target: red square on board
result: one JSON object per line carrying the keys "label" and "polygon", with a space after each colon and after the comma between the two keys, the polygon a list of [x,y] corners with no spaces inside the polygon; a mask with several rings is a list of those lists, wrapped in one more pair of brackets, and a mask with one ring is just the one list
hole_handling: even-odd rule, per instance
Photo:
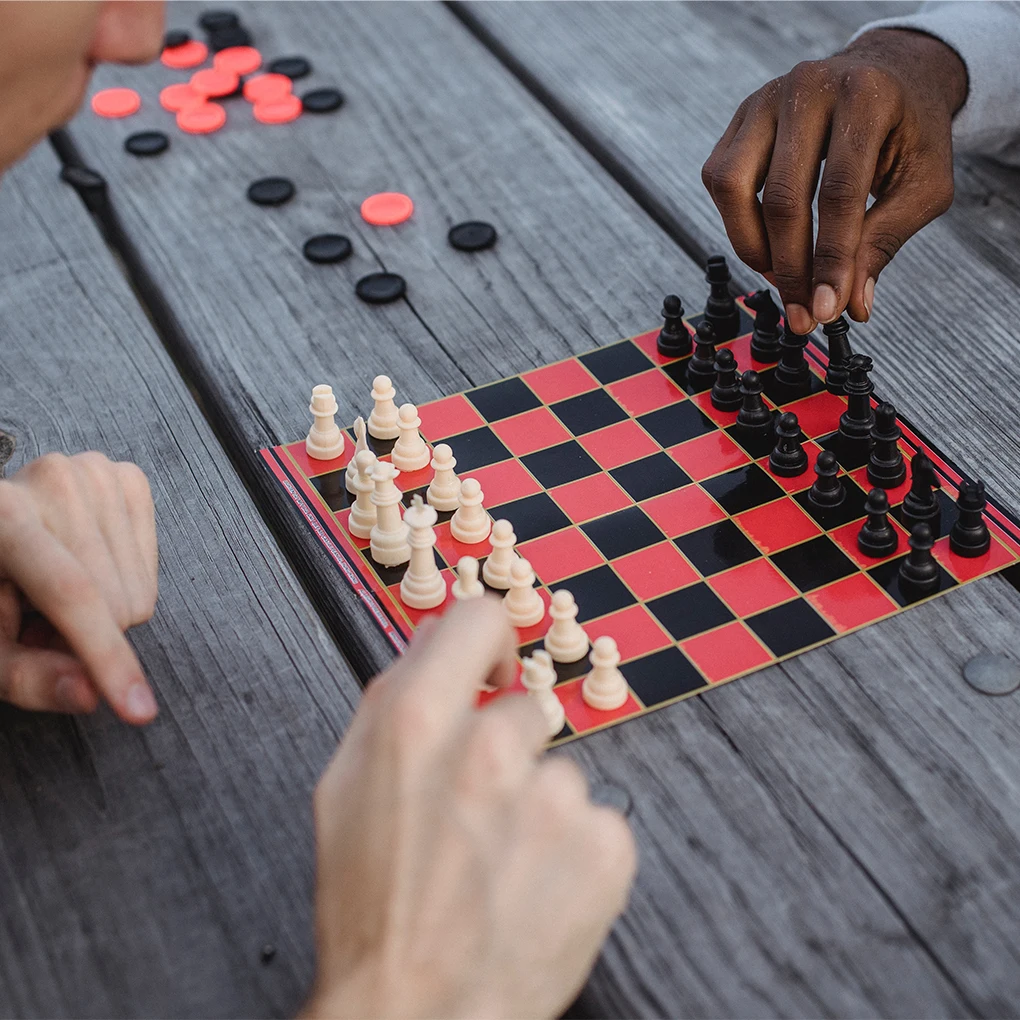
{"label": "red square on board", "polygon": [[620,510],[632,504],[632,498],[606,473],[600,473],[550,490],[549,494],[573,523],[582,523],[597,517]]}
{"label": "red square on board", "polygon": [[458,394],[419,406],[418,413],[422,423],[420,427],[421,434],[432,443],[476,428],[485,424],[484,420],[462,394]]}
{"label": "red square on board", "polygon": [[781,498],[772,503],[757,507],[734,517],[735,521],[748,535],[757,547],[767,554],[775,552],[819,535],[823,530],[801,508],[796,502],[787,498]]}
{"label": "red square on board", "polygon": [[618,403],[632,415],[637,416],[686,399],[686,394],[677,387],[667,375],[657,369],[653,369],[608,385],[606,388]]}
{"label": "red square on board", "polygon": [[477,705],[480,708],[491,702],[500,698],[512,696],[527,696],[527,692],[522,683],[522,665],[520,659],[515,659],[513,664],[514,678],[510,686],[491,691],[479,690]]}
{"label": "red square on board", "polygon": [[783,411],[791,411],[797,415],[801,431],[809,438],[821,438],[839,429],[839,418],[846,409],[846,399],[826,391],[822,391],[794,402],[784,405]]}
{"label": "red square on board", "polygon": [[668,364],[679,359],[664,356],[659,353],[657,347],[657,338],[661,329],[657,328],[649,332],[634,336],[631,342],[645,353],[655,363],[659,365]]}
{"label": "red square on board", "polygon": [[970,558],[959,556],[950,549],[948,536],[936,542],[933,551],[934,558],[943,565],[953,577],[962,582],[968,581],[1002,568],[1016,561],[1015,555],[992,535],[989,551],[980,557]]}
{"label": "red square on board", "polygon": [[367,538],[363,539],[352,534],[349,529],[349,521],[351,509],[347,508],[337,514],[337,519],[348,538],[357,548],[364,550],[370,548],[370,539]]}
{"label": "red square on board", "polygon": [[500,463],[478,468],[462,477],[474,477],[481,486],[483,494],[483,505],[488,509],[493,510],[502,504],[542,491],[542,487],[518,460],[508,460]]}
{"label": "red square on board", "polygon": [[[907,470],[904,481],[896,488],[886,490],[890,506],[894,506],[902,502],[910,488],[911,482],[909,467],[910,458],[913,456],[913,452],[901,444],[901,449],[904,453]],[[867,475],[867,467],[863,467],[850,473],[850,475],[867,493],[873,486]]]}
{"label": "red square on board", "polygon": [[303,474],[308,478],[345,468],[354,452],[354,443],[345,432],[345,445],[344,450],[340,457],[329,460],[317,460],[307,456],[305,440],[289,444],[285,448]]}
{"label": "red square on board", "polygon": [[598,388],[599,383],[577,359],[568,360],[533,370],[520,376],[545,404],[550,404]]}
{"label": "red square on board", "polygon": [[673,538],[680,536],[725,519],[726,513],[702,490],[693,484],[650,499],[640,505],[647,515],[653,519],[667,537]]}
{"label": "red square on board", "polygon": [[812,441],[806,441],[802,446],[808,457],[808,467],[801,475],[789,477],[775,475],[769,468],[769,460],[767,456],[759,459],[757,462],[781,488],[789,494],[797,493],[810,488],[815,480],[814,465],[822,448]]}
{"label": "red square on board", "polygon": [[630,692],[622,707],[609,711],[599,711],[589,707],[583,700],[582,691],[583,677],[557,686],[554,691],[564,707],[566,718],[577,733],[584,733],[640,713],[643,709]]}
{"label": "red square on board", "polygon": [[632,419],[627,419],[606,428],[578,437],[577,441],[603,469],[609,470],[659,451],[659,445]]}
{"label": "red square on board", "polygon": [[441,574],[446,585],[447,593],[445,601],[437,607],[426,610],[417,610],[405,604],[400,597],[400,584],[389,585],[389,591],[394,601],[410,621],[413,626],[417,627],[426,616],[435,615],[441,615],[454,601],[451,590],[456,578],[452,570],[442,570]]}
{"label": "red square on board", "polygon": [[[864,517],[830,532],[830,536],[845,553],[857,564],[866,569],[884,561],[870,557],[861,552],[857,544],[857,537],[863,523]],[[887,519],[899,538],[899,543],[896,550],[886,559],[901,555],[908,551],[908,534],[893,516],[889,515]]]}
{"label": "red square on board", "polygon": [[707,434],[670,448],[666,451],[693,480],[700,481],[748,463],[752,458],[724,432],[719,431]]}
{"label": "red square on board", "polygon": [[650,600],[698,580],[700,576],[672,542],[664,542],[629,554],[612,561],[612,567],[639,599]]}
{"label": "red square on board", "polygon": [[855,574],[808,594],[806,598],[832,625],[839,633],[873,622],[897,611],[899,607],[867,574]]}
{"label": "red square on board", "polygon": [[759,668],[773,661],[773,657],[741,621],[734,621],[716,630],[698,635],[680,643],[680,647],[709,681],[717,683],[754,669]]}
{"label": "red square on board", "polygon": [[[412,472],[401,471],[395,480],[396,487],[402,492],[409,492],[430,484],[434,476],[434,472],[430,465]],[[384,459],[390,459],[388,454]]]}
{"label": "red square on board", "polygon": [[726,344],[720,345],[720,347],[728,347],[733,353],[740,371],[753,370],[759,373],[775,365],[771,363],[761,362],[751,356],[751,334],[746,334]]}
{"label": "red square on board", "polygon": [[673,639],[667,634],[644,606],[632,605],[585,625],[585,629],[592,643],[598,638],[607,635],[615,640],[623,663],[674,644]]}
{"label": "red square on board", "polygon": [[483,542],[471,544],[462,543],[453,538],[450,528],[449,521],[436,525],[434,529],[437,537],[436,547],[447,564],[454,567],[462,556],[470,556],[480,559],[488,555],[491,551],[491,545],[488,538]]}
{"label": "red square on board", "polygon": [[797,591],[768,559],[759,558],[712,577],[707,582],[738,616],[746,617],[780,604],[797,595]]}
{"label": "red square on board", "polygon": [[722,427],[726,427],[734,424],[737,417],[738,411],[723,411],[715,408],[711,401],[710,391],[704,391],[689,397],[701,409],[705,415]]}
{"label": "red square on board", "polygon": [[549,585],[605,563],[604,557],[578,528],[571,527],[533,540],[517,546],[517,552],[529,561],[537,576],[543,583]]}
{"label": "red square on board", "polygon": [[492,424],[491,429],[515,456],[521,457],[537,451],[569,440],[571,435],[547,407],[540,407]]}

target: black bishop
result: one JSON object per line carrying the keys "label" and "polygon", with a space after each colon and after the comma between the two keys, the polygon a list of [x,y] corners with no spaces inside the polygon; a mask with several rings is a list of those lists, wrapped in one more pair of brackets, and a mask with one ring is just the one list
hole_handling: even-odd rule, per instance
{"label": "black bishop", "polygon": [[851,355],[847,365],[847,375],[844,388],[847,398],[847,408],[840,417],[839,426],[839,434],[852,441],[868,441],[875,422],[875,414],[871,406],[871,395],[875,388],[869,376],[873,368],[872,358],[859,354]]}
{"label": "black bishop", "polygon": [[842,395],[847,378],[848,362],[853,353],[849,341],[849,325],[844,316],[839,316],[836,320],[823,326],[823,331],[828,343],[828,364],[825,380],[826,388],[833,393]]}
{"label": "black bishop", "polygon": [[706,270],[706,279],[710,286],[710,293],[705,306],[705,318],[714,328],[717,343],[722,343],[737,337],[740,325],[740,311],[729,289],[731,277],[725,257],[718,255],[708,258]]}
{"label": "black bishop", "polygon": [[745,301],[746,306],[756,312],[751,341],[751,357],[763,363],[774,363],[780,359],[779,325],[781,314],[769,290],[765,289],[753,293]]}
{"label": "black bishop", "polygon": [[867,468],[867,476],[871,484],[886,489],[894,489],[902,484],[906,477],[906,463],[898,444],[903,434],[897,423],[897,412],[893,403],[883,402],[875,410],[875,420],[871,433],[873,444]]}
{"label": "black bishop", "polygon": [[811,387],[811,372],[804,352],[808,342],[808,336],[792,333],[787,325],[780,338],[780,359],[775,371],[775,379],[790,399],[810,393]]}
{"label": "black bishop", "polygon": [[937,531],[941,508],[934,490],[942,488],[930,460],[924,453],[916,453],[911,460],[911,487],[904,499],[902,507],[902,521],[909,530],[919,523],[926,523]]}

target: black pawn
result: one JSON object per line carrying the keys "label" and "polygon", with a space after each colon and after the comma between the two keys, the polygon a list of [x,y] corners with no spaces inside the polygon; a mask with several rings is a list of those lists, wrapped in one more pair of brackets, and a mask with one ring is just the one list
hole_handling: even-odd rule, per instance
{"label": "black pawn", "polygon": [[733,352],[725,348],[717,352],[715,361],[716,379],[711,391],[711,403],[717,409],[723,411],[732,411],[740,409],[743,399],[737,374],[738,368]]}
{"label": "black pawn", "polygon": [[692,339],[689,331],[683,321],[684,310],[681,299],[675,295],[667,295],[664,300],[662,312],[664,324],[658,335],[657,342],[657,350],[662,356],[679,358],[690,354],[692,349]]}
{"label": "black pawn", "polygon": [[828,343],[828,364],[825,381],[826,388],[833,393],[842,395],[847,378],[848,362],[853,353],[849,341],[849,325],[844,317],[840,316],[833,322],[822,326]]}
{"label": "black pawn", "polygon": [[710,286],[710,293],[705,306],[705,319],[714,327],[717,343],[725,342],[734,338],[738,335],[740,324],[740,313],[735,301],[729,290],[731,277],[725,257],[718,255],[708,258],[706,270],[706,279]]}
{"label": "black pawn", "polygon": [[769,457],[769,468],[773,474],[783,477],[795,477],[804,473],[808,466],[808,457],[800,442],[800,428],[797,416],[792,412],[786,412],[780,415],[776,423],[777,442]]}
{"label": "black pawn", "polygon": [[932,554],[934,542],[932,530],[927,523],[921,522],[913,526],[909,540],[910,552],[899,566],[899,579],[901,591],[910,598],[921,597],[932,593],[938,589],[940,581],[939,567]]}
{"label": "black pawn", "polygon": [[744,301],[747,306],[756,312],[751,342],[751,354],[754,359],[766,363],[776,363],[780,356],[779,325],[781,314],[768,289],[755,292]]}
{"label": "black pawn", "polygon": [[853,441],[869,440],[872,428],[875,422],[875,415],[871,405],[871,395],[874,390],[874,385],[868,377],[873,368],[872,358],[855,353],[847,363],[847,376],[844,388],[847,398],[847,410],[840,416],[839,429],[840,434]]}
{"label": "black pawn", "polygon": [[916,453],[911,460],[911,487],[904,499],[902,513],[903,523],[912,530],[917,523],[926,523],[935,528],[940,517],[941,509],[934,490],[941,487],[931,462],[924,453]]}
{"label": "black pawn", "polygon": [[775,372],[775,380],[791,398],[808,394],[811,388],[811,375],[809,366],[804,352],[808,342],[808,336],[792,333],[787,326],[780,337],[780,360]]}
{"label": "black pawn", "polygon": [[866,555],[878,559],[891,555],[898,547],[898,535],[888,519],[889,506],[888,497],[882,488],[874,488],[869,492],[864,508],[868,516],[858,535],[857,542],[859,550]]}
{"label": "black pawn", "polygon": [[985,484],[980,480],[973,482],[964,479],[960,485],[957,501],[959,516],[950,533],[950,549],[958,555],[969,558],[978,557],[985,554],[990,548],[990,534],[983,514],[986,504]]}
{"label": "black pawn", "polygon": [[740,380],[741,406],[737,416],[736,423],[742,430],[762,434],[768,433],[772,427],[772,413],[765,405],[762,399],[762,384],[757,373],[749,370],[743,373]]}
{"label": "black pawn", "polygon": [[844,485],[838,473],[839,467],[836,456],[832,451],[824,450],[818,454],[815,466],[816,479],[809,491],[808,498],[816,506],[824,508],[831,508],[839,505],[844,501],[846,494]]}
{"label": "black pawn", "polygon": [[895,406],[887,401],[879,404],[875,411],[875,422],[871,432],[871,438],[874,443],[867,468],[867,476],[871,484],[886,489],[893,489],[902,484],[906,477],[906,464],[898,444],[903,434],[897,423],[897,414]]}
{"label": "black pawn", "polygon": [[696,392],[711,388],[716,380],[715,362],[717,341],[713,327],[706,320],[697,325],[694,352],[687,366],[686,378],[690,387]]}

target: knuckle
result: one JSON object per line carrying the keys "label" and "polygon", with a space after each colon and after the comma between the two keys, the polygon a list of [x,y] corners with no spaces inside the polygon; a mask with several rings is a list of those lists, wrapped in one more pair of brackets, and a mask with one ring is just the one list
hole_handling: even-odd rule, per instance
{"label": "knuckle", "polygon": [[787,91],[792,93],[796,96],[817,91],[827,81],[828,75],[827,64],[823,61],[809,61],[800,62],[792,68],[785,77],[784,84]]}
{"label": "knuckle", "polygon": [[152,503],[151,487],[147,476],[143,470],[134,463],[126,462],[118,462],[116,466],[125,495],[129,501],[148,505]]}
{"label": "knuckle", "polygon": [[94,451],[86,451],[72,456],[69,460],[72,467],[79,467],[93,473],[104,473],[110,470],[111,464],[109,458],[101,452],[92,450]]}
{"label": "knuckle", "polygon": [[844,97],[860,97],[870,102],[889,95],[899,86],[894,76],[883,69],[871,64],[853,64],[840,77],[840,91]]}
{"label": "knuckle", "polygon": [[872,248],[887,262],[892,260],[905,242],[897,235],[888,230],[872,235],[869,242]]}
{"label": "knuckle", "polygon": [[762,199],[762,208],[766,221],[775,225],[789,225],[803,218],[806,207],[799,190],[785,174],[770,174],[767,180]]}
{"label": "knuckle", "polygon": [[532,791],[536,806],[546,825],[555,830],[562,830],[579,817],[587,806],[587,783],[579,767],[564,758],[554,758],[542,763],[537,772]]}
{"label": "knuckle", "polygon": [[710,189],[713,195],[718,199],[728,203],[743,197],[751,190],[747,174],[730,160],[721,160],[713,169],[710,180]]}
{"label": "knuckle", "polygon": [[843,267],[848,263],[852,262],[855,251],[851,250],[849,246],[834,238],[819,242],[816,246],[813,263],[816,274],[819,270],[823,271]]}
{"label": "knuckle", "polygon": [[31,465],[32,473],[39,481],[41,485],[58,493],[63,494],[73,489],[76,481],[76,472],[71,458],[61,453],[48,453],[39,458]]}
{"label": "knuckle", "polygon": [[866,201],[866,192],[862,188],[858,177],[850,170],[830,168],[823,177],[818,197],[820,211],[834,213],[847,213],[864,205]]}

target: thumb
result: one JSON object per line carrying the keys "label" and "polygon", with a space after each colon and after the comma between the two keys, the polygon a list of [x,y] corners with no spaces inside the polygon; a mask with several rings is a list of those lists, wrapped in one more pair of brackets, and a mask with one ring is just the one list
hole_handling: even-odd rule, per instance
{"label": "thumb", "polygon": [[91,713],[98,705],[98,693],[80,663],[72,656],[51,650],[29,648],[6,640],[0,644],[0,699],[27,710],[67,713]]}

